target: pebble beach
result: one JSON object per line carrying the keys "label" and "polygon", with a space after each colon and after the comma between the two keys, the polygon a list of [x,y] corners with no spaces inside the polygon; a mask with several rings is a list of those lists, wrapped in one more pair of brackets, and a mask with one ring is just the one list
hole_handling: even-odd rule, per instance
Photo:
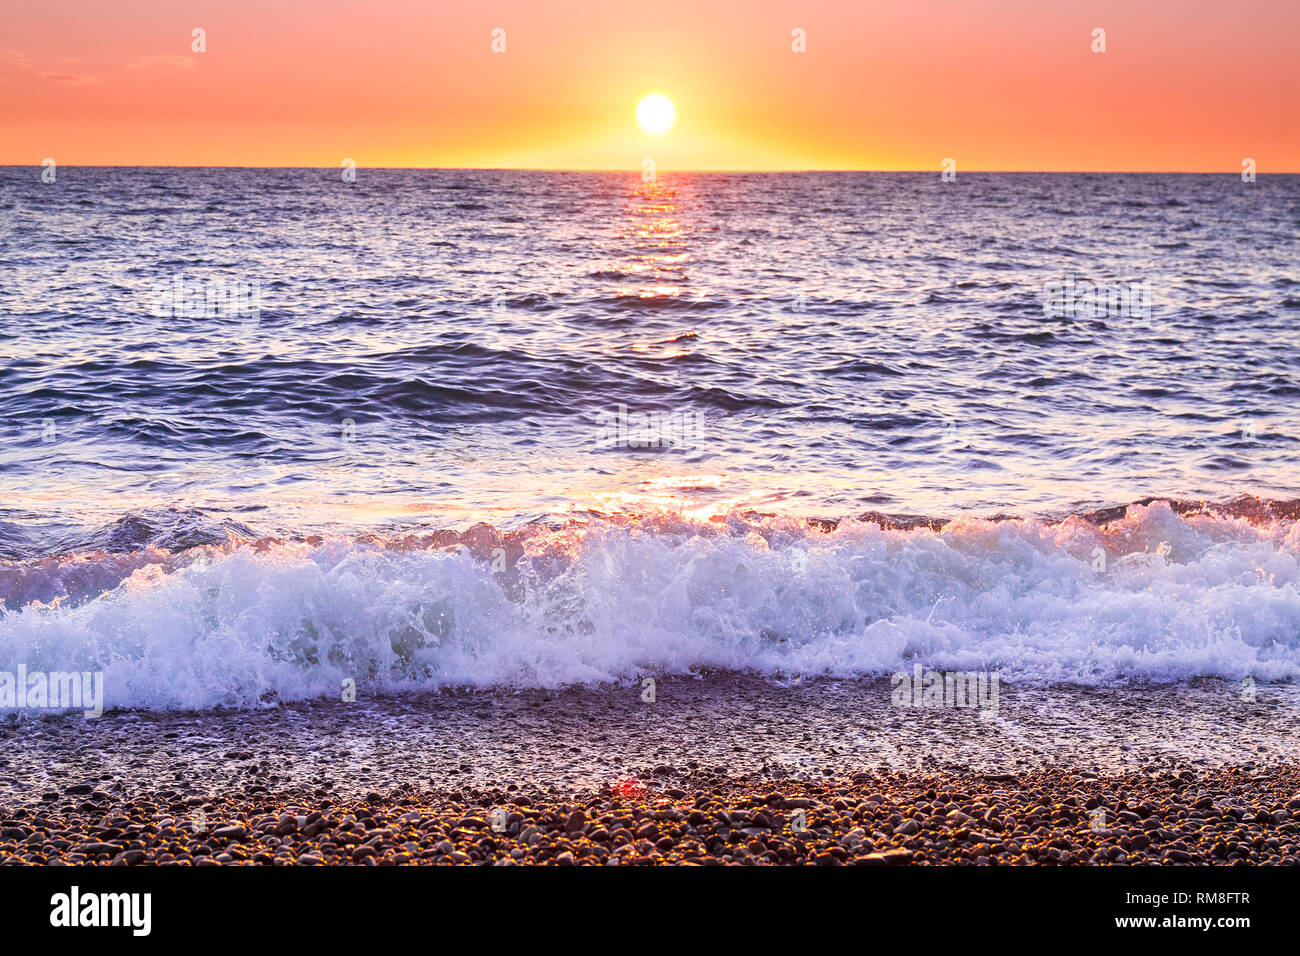
{"label": "pebble beach", "polygon": [[1006,687],[993,719],[958,710],[920,710],[891,706],[888,681],[813,681],[781,686],[755,678],[722,674],[708,679],[662,679],[656,704],[645,705],[636,686],[385,698],[353,704],[307,702],[254,712],[110,713],[95,721],[73,717],[0,723],[0,863],[7,865],[1024,865],[1272,865],[1300,863],[1300,778],[1295,688],[1266,685],[1248,706],[1225,683],[1118,689]]}
{"label": "pebble beach", "polygon": [[763,781],[732,780],[706,769],[686,780],[621,781],[596,793],[558,799],[492,790],[442,793],[407,790],[336,802],[319,792],[183,800],[176,791],[152,792],[124,802],[80,784],[34,808],[3,809],[0,861],[9,864],[86,865],[824,865],[1271,865],[1300,863],[1300,767],[1254,772],[1239,770],[1101,776],[1050,769],[1021,775],[872,774],[778,787]]}

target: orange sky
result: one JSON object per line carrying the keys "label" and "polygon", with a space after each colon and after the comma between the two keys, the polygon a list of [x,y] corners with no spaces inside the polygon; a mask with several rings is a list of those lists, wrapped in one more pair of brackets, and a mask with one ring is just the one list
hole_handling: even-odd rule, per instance
{"label": "orange sky", "polygon": [[[0,164],[39,165],[46,156],[61,164],[337,166],[347,156],[361,167],[417,166],[639,169],[645,156],[664,169],[937,169],[948,156],[962,169],[1190,171],[1240,172],[1243,157],[1253,157],[1261,173],[1300,171],[1300,4],[1294,0],[1099,0],[912,0],[884,3],[861,0],[667,0],[663,2],[370,0],[359,2],[128,0],[121,3],[46,1],[6,5],[0,45]],[[641,132],[632,116],[639,97],[654,90],[676,103],[678,124],[660,139]],[[490,51],[492,28],[506,30],[506,53]],[[790,51],[795,26],[807,33],[807,53]],[[206,30],[207,52],[190,51],[194,27]],[[1106,53],[1091,52],[1094,27],[1106,29]]]}

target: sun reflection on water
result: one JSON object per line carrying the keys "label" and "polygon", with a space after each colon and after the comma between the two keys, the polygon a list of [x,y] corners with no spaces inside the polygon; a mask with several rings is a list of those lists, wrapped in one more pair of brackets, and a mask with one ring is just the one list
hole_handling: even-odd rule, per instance
{"label": "sun reflection on water", "polygon": [[618,289],[618,295],[647,299],[681,296],[688,292],[686,267],[693,259],[686,240],[690,237],[680,215],[683,185],[656,180],[634,181],[629,188],[625,213],[618,223],[619,248],[632,250],[621,271],[637,281]]}

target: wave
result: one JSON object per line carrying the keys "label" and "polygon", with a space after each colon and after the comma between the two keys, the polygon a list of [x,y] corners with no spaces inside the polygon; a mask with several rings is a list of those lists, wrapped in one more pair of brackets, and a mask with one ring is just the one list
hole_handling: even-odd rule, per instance
{"label": "wave", "polygon": [[433,691],[453,687],[547,687],[716,670],[748,671],[775,677],[880,675],[910,667],[998,671],[1004,680],[1105,684],[1212,677],[1272,681],[1300,677],[1300,529],[1293,508],[1257,502],[1213,510],[1155,501],[1054,522],[1031,519],[894,520],[877,515],[823,523],[751,514],[700,519],[664,514],[584,515],[554,527],[531,525],[506,533],[487,525],[401,536],[230,540],[176,551],[152,545],[125,553],[91,552],[0,563],[0,670],[102,671],[109,708],[199,709],[338,696],[347,678],[365,692]]}

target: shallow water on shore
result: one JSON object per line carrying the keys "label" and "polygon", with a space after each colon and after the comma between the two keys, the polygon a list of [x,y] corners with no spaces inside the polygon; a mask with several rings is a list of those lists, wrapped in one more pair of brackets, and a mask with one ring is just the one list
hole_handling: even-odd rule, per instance
{"label": "shallow water on shore", "polygon": [[979,708],[895,707],[892,682],[823,680],[777,683],[747,675],[717,675],[709,678],[659,681],[654,704],[645,702],[640,684],[545,691],[427,694],[294,705],[256,712],[137,713],[0,723],[0,800],[29,802],[84,782],[118,797],[141,789],[170,788],[183,795],[224,795],[261,787],[270,792],[324,792],[339,799],[409,787],[454,790],[518,787],[521,792],[593,790],[627,779],[654,788],[680,784],[698,774],[808,781],[866,771],[1016,773],[1053,766],[1091,772],[1292,765],[1300,758],[1300,686],[1261,686],[1253,699],[1243,699],[1241,686],[1221,681],[1118,689],[1002,686],[996,712],[982,717]]}

